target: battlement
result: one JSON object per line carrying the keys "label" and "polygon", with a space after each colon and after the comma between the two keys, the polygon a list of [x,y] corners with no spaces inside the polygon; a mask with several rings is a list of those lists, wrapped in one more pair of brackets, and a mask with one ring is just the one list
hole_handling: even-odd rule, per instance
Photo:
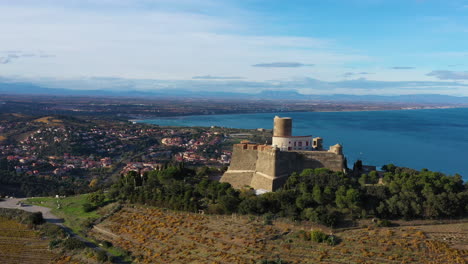
{"label": "battlement", "polygon": [[274,150],[274,147],[273,147],[269,145],[265,145],[248,143],[242,143],[238,144],[234,144],[233,148],[235,148],[245,150],[252,150],[265,151],[269,151]]}

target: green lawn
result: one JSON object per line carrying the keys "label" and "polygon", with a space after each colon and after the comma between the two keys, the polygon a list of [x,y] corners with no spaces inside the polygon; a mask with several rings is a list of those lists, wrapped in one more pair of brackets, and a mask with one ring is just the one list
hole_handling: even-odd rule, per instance
{"label": "green lawn", "polygon": [[65,222],[63,223],[70,228],[76,233],[84,229],[84,223],[98,218],[102,216],[99,212],[101,210],[97,210],[89,212],[83,212],[83,204],[89,203],[86,198],[89,194],[84,194],[82,195],[74,196],[63,198],[46,197],[36,198],[31,198],[26,201],[26,203],[52,208],[52,213],[59,217],[63,218]]}

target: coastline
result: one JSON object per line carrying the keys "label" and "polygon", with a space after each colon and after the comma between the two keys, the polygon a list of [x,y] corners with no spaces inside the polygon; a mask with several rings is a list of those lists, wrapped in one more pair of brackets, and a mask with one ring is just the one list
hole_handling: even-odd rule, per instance
{"label": "coastline", "polygon": [[366,112],[384,112],[424,110],[435,110],[458,109],[468,109],[468,106],[443,106],[439,107],[411,107],[396,109],[389,109],[367,110],[361,109],[351,110],[345,110],[341,111],[337,110],[336,111],[330,110],[306,111],[286,111],[282,112],[274,111],[243,112],[223,113],[197,114],[190,114],[163,116],[152,117],[150,118],[128,119],[129,122],[136,123],[140,123],[153,124],[144,121],[160,119],[174,119],[188,117],[197,117],[216,116],[239,115],[269,114],[277,114],[300,113],[343,113]]}

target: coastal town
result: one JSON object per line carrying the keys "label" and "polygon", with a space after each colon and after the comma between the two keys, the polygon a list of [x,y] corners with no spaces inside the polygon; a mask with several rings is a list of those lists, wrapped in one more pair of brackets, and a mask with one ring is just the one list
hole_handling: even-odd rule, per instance
{"label": "coastal town", "polygon": [[[207,128],[162,127],[154,125],[142,124],[127,122],[110,122],[96,123],[87,121],[80,123],[79,119],[64,120],[59,117],[46,116],[40,118],[20,115],[16,116],[9,115],[0,122],[0,158],[5,166],[18,175],[32,176],[45,179],[66,180],[73,178],[80,178],[90,181],[94,178],[105,178],[114,175],[124,175],[131,171],[136,171],[142,175],[149,171],[161,168],[172,162],[182,162],[194,166],[207,166],[221,169],[229,164],[232,151],[231,145],[252,134],[239,134],[239,129]],[[268,135],[268,132],[255,131],[260,135]]]}

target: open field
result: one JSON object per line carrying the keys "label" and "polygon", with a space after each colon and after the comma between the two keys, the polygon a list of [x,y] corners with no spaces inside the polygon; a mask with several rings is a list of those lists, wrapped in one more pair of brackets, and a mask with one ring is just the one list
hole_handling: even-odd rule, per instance
{"label": "open field", "polygon": [[34,264],[53,263],[52,261],[56,256],[48,250],[48,245],[49,241],[40,238],[36,231],[30,230],[27,226],[5,218],[0,217],[0,263],[10,264],[11,263]]}
{"label": "open field", "polygon": [[212,216],[162,210],[154,208],[126,207],[93,229],[92,235],[108,240],[117,245],[132,252],[139,263],[255,263],[267,259],[272,260],[281,259],[290,263],[453,263],[467,263],[468,251],[451,248],[449,244],[439,240],[432,240],[422,231],[415,227],[393,228],[370,228],[344,231],[334,234],[343,240],[336,246],[321,244],[306,240],[300,235],[301,226],[278,221],[271,225],[265,225],[261,218],[242,216]]}
{"label": "open field", "polygon": [[34,122],[37,122],[52,125],[58,125],[63,123],[63,121],[58,119],[52,118],[54,117],[46,116],[48,117],[44,117],[34,120]]}

